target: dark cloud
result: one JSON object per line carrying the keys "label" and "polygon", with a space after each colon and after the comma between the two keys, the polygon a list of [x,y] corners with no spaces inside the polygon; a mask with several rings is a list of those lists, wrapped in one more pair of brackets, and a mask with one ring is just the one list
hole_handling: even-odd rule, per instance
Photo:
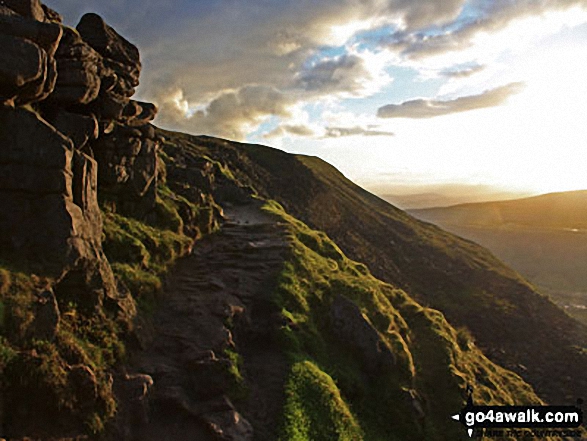
{"label": "dark cloud", "polygon": [[498,106],[504,103],[508,97],[519,92],[523,88],[523,83],[511,83],[500,87],[488,90],[478,95],[467,96],[445,101],[437,100],[417,99],[404,102],[400,104],[392,104],[384,106],[378,109],[378,116],[382,118],[428,118],[479,109]]}
{"label": "dark cloud", "polygon": [[352,127],[326,127],[326,132],[323,138],[335,138],[360,135],[363,136],[396,136],[393,132],[377,130],[370,128],[365,128],[358,126],[354,126]]}
{"label": "dark cloud", "polygon": [[352,93],[363,90],[363,80],[373,80],[370,74],[361,58],[355,55],[344,55],[334,58],[323,60],[301,71],[298,75],[296,82],[296,86],[310,92],[329,93],[343,92]]}

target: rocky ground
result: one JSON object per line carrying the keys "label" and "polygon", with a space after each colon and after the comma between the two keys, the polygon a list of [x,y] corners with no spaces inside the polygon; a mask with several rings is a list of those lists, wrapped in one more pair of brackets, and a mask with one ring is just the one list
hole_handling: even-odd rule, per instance
{"label": "rocky ground", "polygon": [[[279,311],[271,311],[269,296],[288,249],[285,231],[273,217],[260,211],[260,202],[252,202],[246,205],[233,206],[226,209],[227,219],[220,231],[198,243],[191,255],[182,259],[171,272],[154,320],[154,341],[146,351],[139,353],[132,364],[138,372],[147,374],[155,381],[148,400],[150,411],[144,410],[143,419],[137,418],[134,429],[141,440],[180,440],[253,439],[253,427],[257,427],[256,439],[275,439],[280,406],[287,367],[285,357],[272,341],[274,332],[279,323]],[[229,396],[236,396],[244,416],[237,412]],[[231,357],[238,347],[238,359]]]}

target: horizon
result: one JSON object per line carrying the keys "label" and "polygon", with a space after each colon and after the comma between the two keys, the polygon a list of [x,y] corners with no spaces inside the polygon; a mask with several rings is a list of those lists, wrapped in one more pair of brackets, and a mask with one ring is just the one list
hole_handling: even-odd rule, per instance
{"label": "horizon", "polygon": [[67,24],[75,25],[84,12],[96,12],[142,50],[143,72],[137,98],[156,103],[161,111],[154,123],[163,128],[273,146],[289,152],[318,156],[340,169],[346,176],[378,195],[437,193],[470,201],[494,195],[513,197],[587,188],[583,151],[587,130],[582,117],[587,96],[585,52],[587,48],[587,3],[583,0],[537,3],[469,0],[406,2],[399,0],[370,0],[362,3],[325,1],[311,7],[302,2],[283,2],[273,5],[258,2],[210,4],[203,2],[184,2],[175,6],[149,1],[126,0],[122,2],[54,0],[47,3],[62,13]]}

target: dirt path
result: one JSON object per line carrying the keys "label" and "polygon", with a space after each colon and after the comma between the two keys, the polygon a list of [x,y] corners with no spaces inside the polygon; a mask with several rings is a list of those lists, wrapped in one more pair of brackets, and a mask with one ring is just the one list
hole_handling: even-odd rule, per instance
{"label": "dirt path", "polygon": [[[155,337],[152,345],[133,362],[137,372],[149,374],[154,382],[149,400],[149,409],[136,438],[146,441],[155,440],[268,440],[275,439],[287,366],[286,360],[277,347],[274,336],[279,324],[279,312],[271,301],[270,297],[288,249],[285,228],[273,217],[261,211],[261,202],[254,201],[249,204],[224,209],[227,219],[220,231],[197,243],[191,255],[180,260],[170,274],[154,319]],[[229,355],[236,352],[242,356],[238,368],[244,379],[244,389],[229,372],[235,357]],[[240,397],[233,404],[228,395]]]}

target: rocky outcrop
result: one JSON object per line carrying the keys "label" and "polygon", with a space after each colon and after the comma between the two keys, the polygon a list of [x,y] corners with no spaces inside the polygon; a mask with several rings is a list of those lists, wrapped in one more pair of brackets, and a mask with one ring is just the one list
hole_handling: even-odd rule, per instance
{"label": "rocky outcrop", "polygon": [[152,126],[141,122],[149,122],[155,115],[156,110],[153,105],[145,106],[146,110],[142,110],[142,103],[130,101],[129,106],[136,106],[141,108],[136,117],[126,117],[129,125],[116,124],[111,131],[93,143],[92,147],[99,165],[99,183],[102,190],[101,197],[113,203],[119,212],[142,219],[154,208],[156,200],[157,176],[157,153],[160,143],[160,139]]}
{"label": "rocky outcrop", "polygon": [[57,79],[57,70],[54,55],[62,36],[62,28],[56,24],[37,21],[32,17],[38,14],[28,10],[29,16],[21,16],[6,6],[0,5],[0,47],[2,47],[2,57],[0,57],[0,104],[11,105],[22,105],[43,100],[48,97],[53,90]]}
{"label": "rocky outcrop", "polygon": [[101,74],[103,81],[99,98],[94,104],[94,108],[102,119],[117,119],[121,117],[123,112],[139,83],[139,78],[141,67],[140,58],[138,49],[106,24],[102,18],[95,14],[85,14],[76,28],[83,39],[102,56],[103,68]]}
{"label": "rocky outcrop", "polygon": [[[136,308],[128,290],[119,290],[109,263],[102,249],[103,226],[99,198],[102,192],[111,209],[139,218],[145,216],[155,207],[158,169],[157,152],[161,141],[150,124],[157,112],[155,105],[131,100],[139,81],[141,66],[138,49],[118,34],[97,15],[89,14],[82,17],[77,30],[62,25],[60,15],[37,0],[5,0],[0,3],[0,179],[0,259],[26,272],[42,276],[48,285],[31,294],[26,334],[22,338],[56,344],[58,353],[68,344],[60,334],[67,305],[75,305],[75,311],[86,319],[114,323],[121,334],[131,331]],[[71,411],[77,415],[107,412],[103,392],[112,389],[104,380],[106,374],[75,352],[71,353],[55,354],[61,372],[67,372],[60,384],[70,390],[72,402],[84,404]],[[14,409],[18,409],[18,425],[13,417],[2,429],[15,436],[26,435],[28,413],[47,404],[37,402],[41,397],[18,392],[19,382],[15,381],[12,389],[5,395]],[[41,362],[32,350],[31,360],[20,361],[35,370]],[[68,421],[61,429],[74,430]]]}
{"label": "rocky outcrop", "polygon": [[50,101],[63,106],[80,104],[85,105],[90,103],[97,98],[101,87],[102,57],[86,43],[73,28],[64,28],[64,34],[56,54],[58,76],[54,93],[50,97]]}
{"label": "rocky outcrop", "polygon": [[357,305],[346,297],[339,295],[335,297],[331,306],[330,313],[331,323],[334,335],[353,349],[358,352],[362,360],[365,370],[372,373],[385,369],[392,369],[395,365],[395,357],[388,345],[380,336],[376,329],[368,322]]}
{"label": "rocky outcrop", "polygon": [[[81,18],[77,31],[58,24],[60,17],[37,1],[15,1],[4,1],[0,7],[0,46],[4,55],[0,60],[0,97],[5,106],[0,112],[0,142],[3,147],[0,153],[0,200],[6,209],[2,210],[0,221],[0,242],[7,253],[38,264],[59,278],[66,269],[74,267],[82,260],[89,261],[102,259],[100,243],[102,227],[97,195],[99,185],[118,202],[126,213],[144,217],[154,206],[157,178],[157,152],[159,141],[149,123],[155,117],[156,108],[153,104],[136,102],[130,99],[138,83],[141,66],[138,49],[118,34],[96,14],[88,14]],[[32,104],[33,108],[19,108],[25,104]]]}

